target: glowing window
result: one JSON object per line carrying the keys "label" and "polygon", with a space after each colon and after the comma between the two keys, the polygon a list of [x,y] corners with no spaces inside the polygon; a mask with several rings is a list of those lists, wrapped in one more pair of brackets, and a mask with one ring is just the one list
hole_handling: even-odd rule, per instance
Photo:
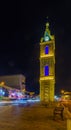
{"label": "glowing window", "polygon": [[45,48],[45,54],[48,54],[49,52],[49,47],[47,45]]}
{"label": "glowing window", "polygon": [[44,75],[47,76],[49,75],[49,66],[45,66],[44,71]]}

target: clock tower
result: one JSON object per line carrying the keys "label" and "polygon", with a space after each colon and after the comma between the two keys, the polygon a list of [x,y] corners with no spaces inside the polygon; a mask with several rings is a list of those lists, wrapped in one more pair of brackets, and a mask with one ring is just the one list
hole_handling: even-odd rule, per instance
{"label": "clock tower", "polygon": [[45,30],[44,35],[41,39],[40,44],[40,100],[46,102],[50,101],[54,101],[54,97],[55,85],[55,40],[54,35],[51,35],[49,27],[49,23],[46,23],[46,27]]}

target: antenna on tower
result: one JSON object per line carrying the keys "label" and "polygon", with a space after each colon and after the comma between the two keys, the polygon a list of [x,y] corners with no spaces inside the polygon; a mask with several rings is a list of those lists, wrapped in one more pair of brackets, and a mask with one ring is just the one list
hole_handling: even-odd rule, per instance
{"label": "antenna on tower", "polygon": [[49,19],[48,21],[48,15],[46,18],[46,28],[50,27],[49,26],[49,21],[48,23]]}
{"label": "antenna on tower", "polygon": [[46,18],[46,27],[45,31],[49,32],[49,27],[48,16]]}
{"label": "antenna on tower", "polygon": [[48,16],[46,18],[48,21]]}
{"label": "antenna on tower", "polygon": [[49,19],[47,15],[46,19],[46,23],[50,22],[49,21],[48,19]]}

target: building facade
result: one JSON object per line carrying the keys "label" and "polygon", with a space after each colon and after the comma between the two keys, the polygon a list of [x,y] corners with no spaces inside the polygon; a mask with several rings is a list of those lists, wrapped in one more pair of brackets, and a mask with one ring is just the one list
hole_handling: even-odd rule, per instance
{"label": "building facade", "polygon": [[41,38],[40,45],[40,100],[43,101],[47,102],[50,101],[54,101],[55,84],[55,39],[54,35],[51,35],[49,27],[49,23],[46,23],[46,26],[43,38]]}
{"label": "building facade", "polygon": [[6,86],[12,87],[10,88],[18,89],[22,91],[26,88],[25,87],[26,82],[25,84],[26,80],[25,76],[21,74],[16,74],[18,75],[10,75],[0,76],[0,86],[3,81],[5,85],[1,85],[3,86],[7,88],[9,88]]}

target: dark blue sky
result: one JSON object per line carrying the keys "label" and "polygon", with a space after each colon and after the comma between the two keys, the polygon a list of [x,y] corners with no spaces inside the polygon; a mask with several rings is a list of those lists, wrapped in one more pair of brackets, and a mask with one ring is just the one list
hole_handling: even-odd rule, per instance
{"label": "dark blue sky", "polygon": [[70,70],[71,62],[71,13],[70,15],[71,9],[69,1],[63,0],[65,1],[48,1],[50,0],[38,2],[40,1],[29,1],[29,0],[25,2],[23,0],[19,1],[15,1],[10,2],[12,1],[1,2],[0,15],[0,75],[12,74],[17,73],[24,73],[27,78],[27,88],[29,88],[37,91],[39,87],[38,83],[39,73],[39,44],[40,40],[44,33],[45,28],[45,24],[47,21],[46,17],[48,16],[48,19],[50,23],[50,27],[51,31],[55,36],[56,44],[56,85],[58,89],[64,88],[69,90],[71,85],[71,68]]}

